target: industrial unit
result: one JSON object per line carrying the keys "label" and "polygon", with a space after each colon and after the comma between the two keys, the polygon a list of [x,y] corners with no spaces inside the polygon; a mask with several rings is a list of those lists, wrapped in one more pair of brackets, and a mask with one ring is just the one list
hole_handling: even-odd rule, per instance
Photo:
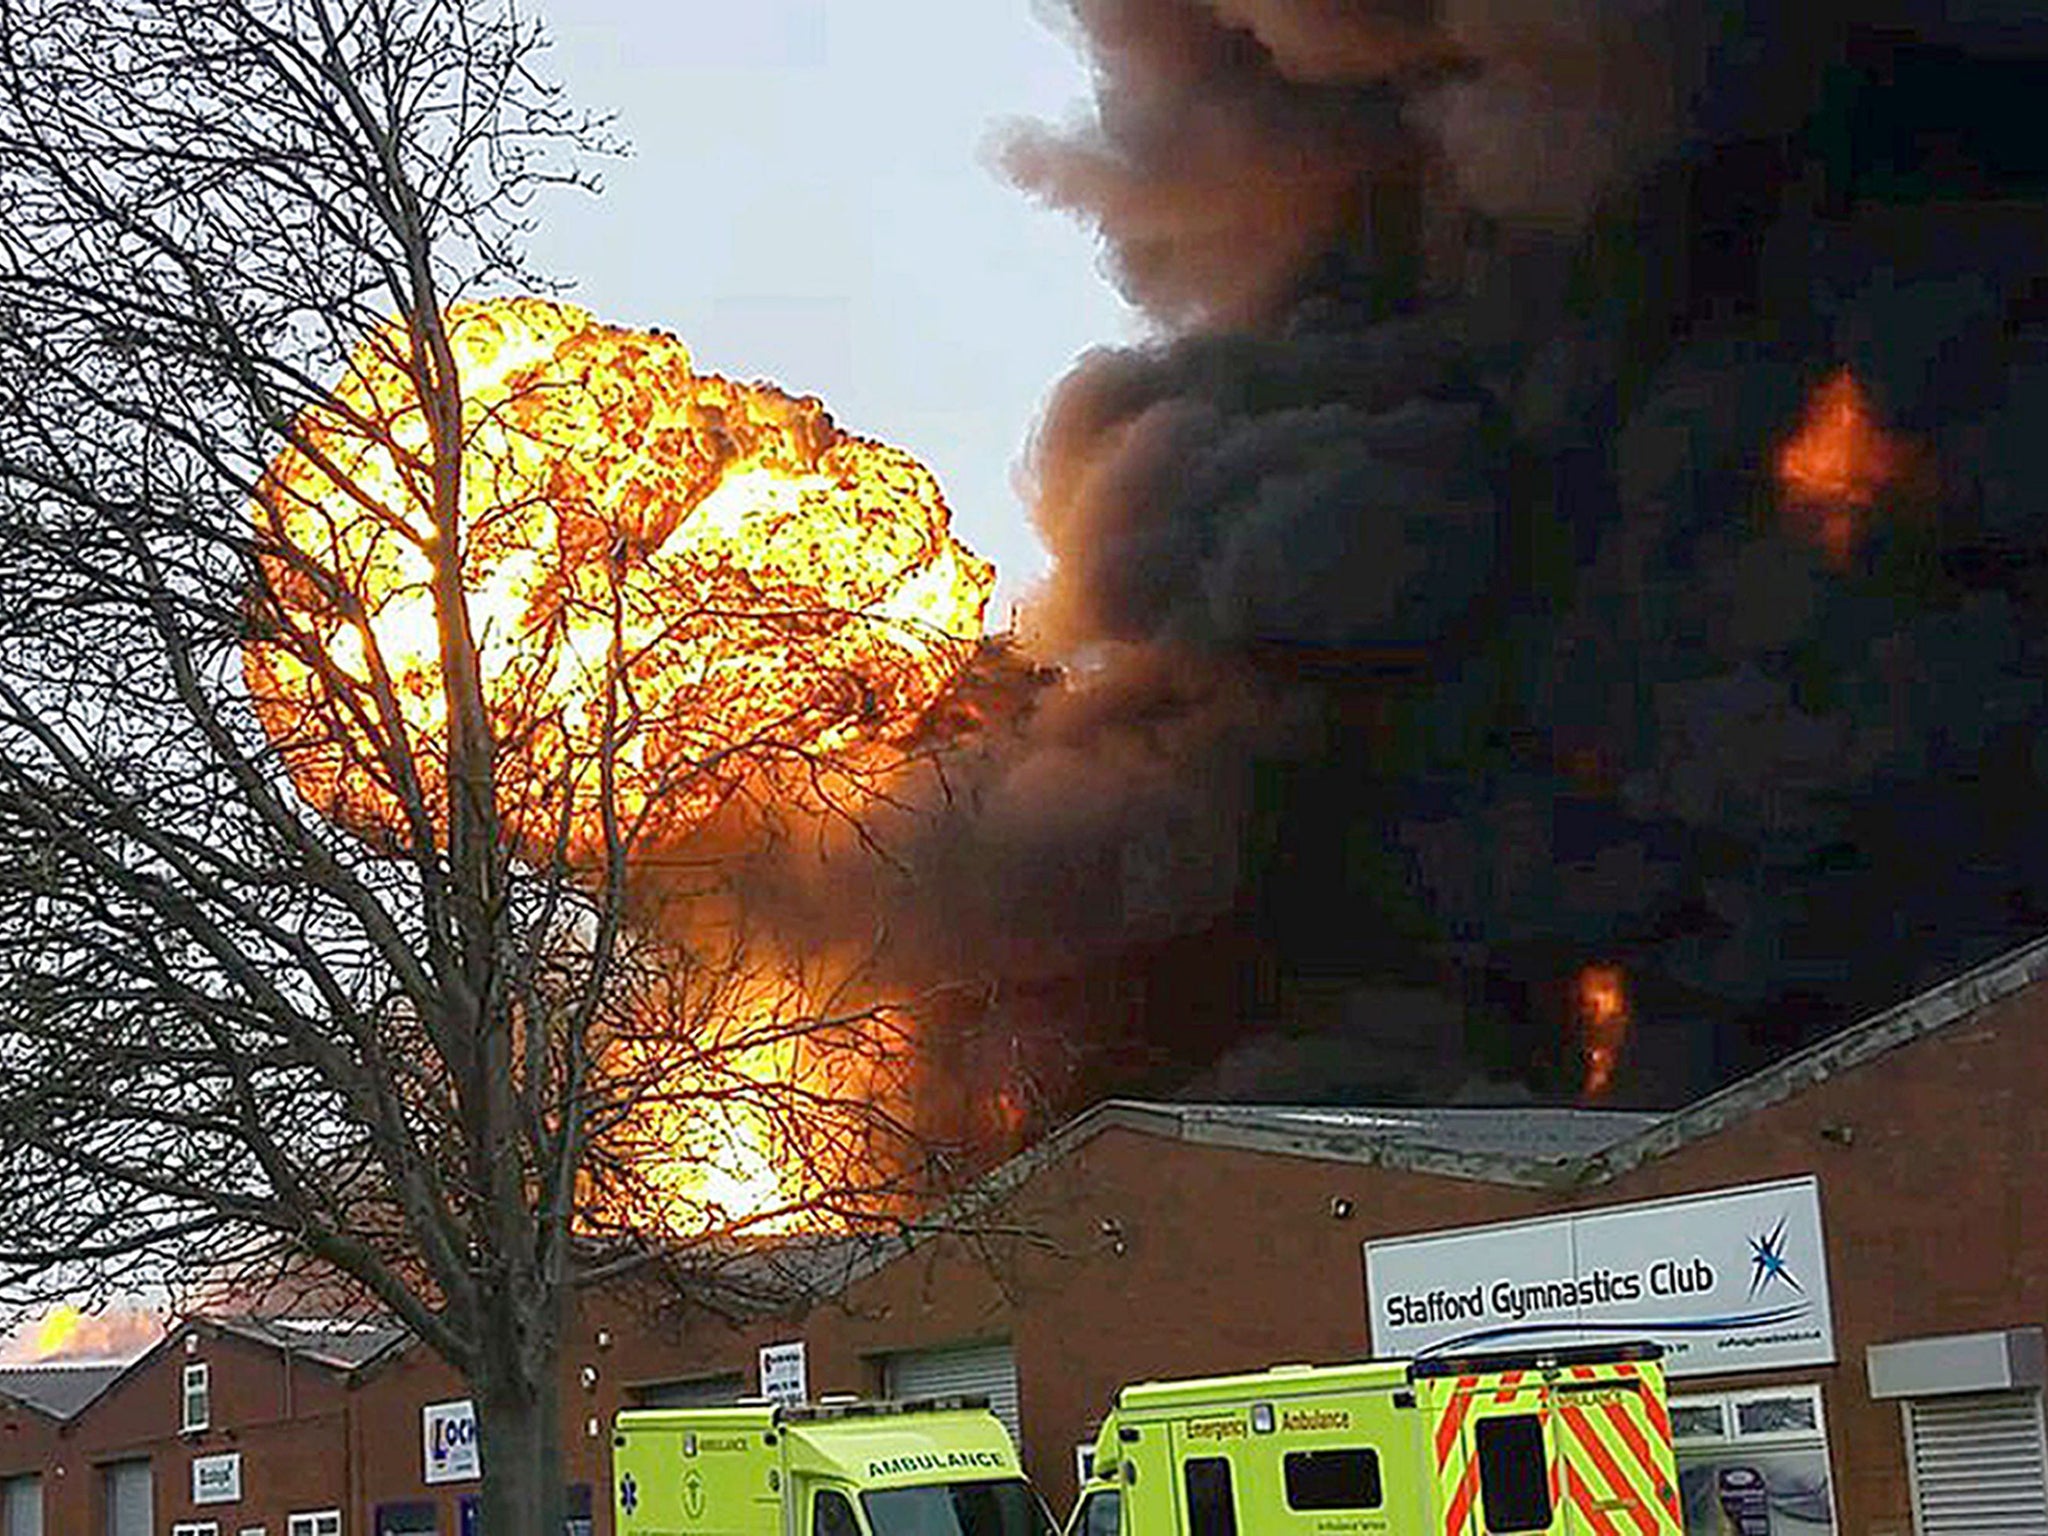
{"label": "industrial unit", "polygon": [[[660,1320],[597,1297],[577,1320],[564,1376],[565,1472],[593,1532],[609,1534],[610,1417],[623,1407],[710,1404],[746,1395],[986,1393],[1017,1434],[1031,1476],[1060,1509],[1074,1494],[1102,1416],[1123,1384],[1487,1344],[1647,1335],[1663,1345],[1687,1528],[1789,1536],[1942,1536],[1962,1513],[2048,1521],[2041,1322],[2048,1313],[2048,1229],[2032,1191],[2047,1186],[2048,941],[2004,956],[1670,1116],[1541,1108],[1413,1110],[1103,1103],[991,1176],[969,1234],[840,1255],[827,1302],[742,1323],[683,1308]],[[105,1530],[115,1536],[474,1536],[475,1438],[462,1384],[395,1331],[201,1318],[102,1381],[51,1371],[0,1371],[0,1536]]]}

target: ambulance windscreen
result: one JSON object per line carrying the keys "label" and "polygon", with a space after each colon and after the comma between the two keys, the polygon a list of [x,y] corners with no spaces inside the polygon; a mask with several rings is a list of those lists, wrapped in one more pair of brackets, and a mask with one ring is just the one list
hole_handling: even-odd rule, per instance
{"label": "ambulance windscreen", "polygon": [[1054,1536],[1042,1503],[1023,1479],[998,1480],[927,1485],[862,1492],[860,1496],[872,1536]]}

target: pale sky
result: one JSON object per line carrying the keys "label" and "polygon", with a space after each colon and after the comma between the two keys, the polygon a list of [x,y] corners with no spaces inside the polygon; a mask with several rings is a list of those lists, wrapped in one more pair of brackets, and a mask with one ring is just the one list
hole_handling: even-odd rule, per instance
{"label": "pale sky", "polygon": [[1102,273],[1094,236],[1009,187],[993,168],[989,142],[1004,122],[1024,116],[1066,121],[1087,103],[1087,68],[1031,0],[540,0],[557,44],[545,63],[581,105],[613,112],[634,156],[606,167],[602,197],[550,206],[534,250],[544,268],[578,283],[568,296],[611,323],[666,328],[686,341],[698,368],[821,396],[844,428],[906,447],[937,473],[953,509],[956,533],[1001,570],[992,628],[1045,564],[1016,488],[1015,468],[1048,389],[1083,348],[1135,334],[1135,321]]}

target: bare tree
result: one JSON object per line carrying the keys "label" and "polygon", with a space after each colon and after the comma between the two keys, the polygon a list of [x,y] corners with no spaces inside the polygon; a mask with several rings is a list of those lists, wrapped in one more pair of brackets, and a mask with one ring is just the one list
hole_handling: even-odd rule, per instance
{"label": "bare tree", "polygon": [[[577,157],[604,146],[532,72],[542,37],[509,0],[0,0],[0,1277],[0,1301],[160,1287],[271,1288],[298,1275],[394,1316],[469,1378],[480,1411],[485,1526],[504,1535],[560,1531],[558,1364],[572,1290],[683,1253],[701,1283],[794,1213],[852,1222],[903,1197],[902,1041],[894,1012],[755,944],[694,829],[799,787],[813,810],[857,811],[877,757],[847,748],[916,644],[824,645],[906,622],[779,591],[757,571],[722,568],[650,625],[622,574],[660,540],[628,518],[556,540],[562,570],[600,573],[514,615],[477,607],[477,561],[518,542],[502,519],[561,490],[542,481],[577,445],[542,444],[507,478],[475,445],[529,430],[530,398],[598,420],[609,407],[573,372],[480,401],[464,391],[465,300],[525,283],[518,242],[536,194],[584,178]],[[788,708],[736,722],[647,668],[676,627],[724,624],[771,649],[818,645],[833,659]],[[764,409],[798,458],[827,465],[842,446],[815,404],[778,398]],[[402,655],[391,616],[401,602],[426,619]],[[743,429],[701,419],[714,459]]]}

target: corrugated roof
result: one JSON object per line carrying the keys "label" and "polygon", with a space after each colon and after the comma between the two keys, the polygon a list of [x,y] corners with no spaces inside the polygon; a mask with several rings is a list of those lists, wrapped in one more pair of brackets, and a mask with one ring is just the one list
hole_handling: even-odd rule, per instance
{"label": "corrugated roof", "polygon": [[1550,1107],[1483,1109],[1397,1109],[1247,1105],[1190,1105],[1111,1100],[1095,1106],[989,1176],[982,1198],[998,1195],[1104,1130],[1117,1126],[1148,1135],[1343,1162],[1359,1162],[1503,1184],[1553,1188],[1597,1184],[1723,1129],[1772,1104],[1961,1020],[2048,978],[2048,937],[2008,952],[1821,1040],[1813,1046],[1671,1114]]}
{"label": "corrugated roof", "polygon": [[365,1365],[403,1342],[409,1336],[403,1328],[387,1320],[199,1315],[186,1320],[192,1325],[209,1326],[344,1372]]}
{"label": "corrugated roof", "polygon": [[56,1418],[69,1419],[85,1407],[126,1369],[126,1362],[60,1362],[0,1367],[0,1395]]}
{"label": "corrugated roof", "polygon": [[1186,1129],[1242,1127],[1295,1133],[1322,1138],[1350,1138],[1372,1143],[1523,1160],[1565,1160],[1589,1156],[1664,1119],[1656,1113],[1549,1107],[1394,1109],[1313,1106],[1153,1104],[1145,1107],[1177,1115]]}

